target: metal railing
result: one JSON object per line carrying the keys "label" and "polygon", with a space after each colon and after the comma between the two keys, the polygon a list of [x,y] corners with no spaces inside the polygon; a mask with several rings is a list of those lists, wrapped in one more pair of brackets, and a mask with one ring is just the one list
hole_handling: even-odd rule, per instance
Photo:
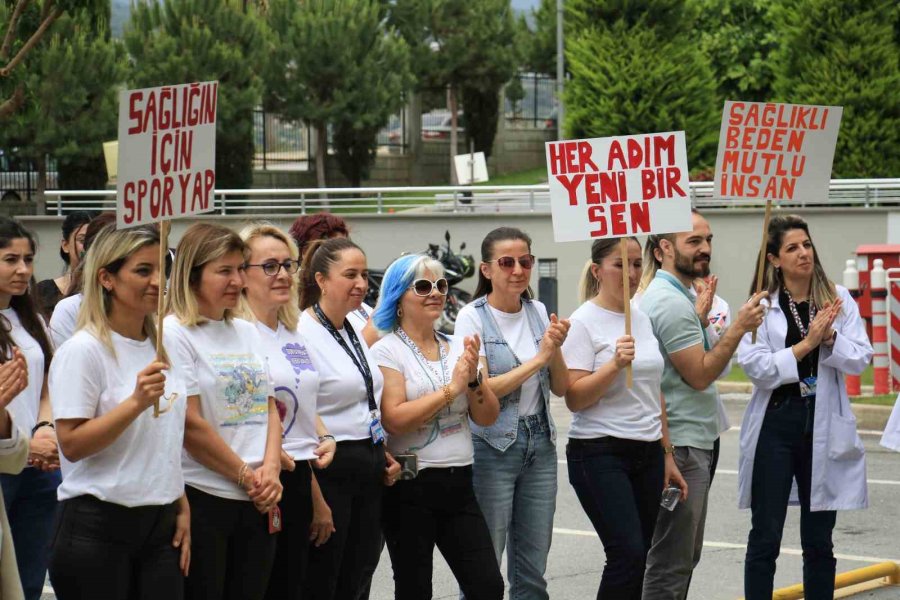
{"label": "metal railing", "polygon": [[[548,184],[528,185],[438,186],[434,187],[416,186],[369,188],[324,188],[216,190],[214,194],[214,215],[294,215],[325,210],[343,213],[394,214],[398,212],[443,213],[550,212]],[[854,180],[832,180],[828,198],[778,203],[782,207],[900,207],[900,179],[858,179]],[[47,214],[63,215],[74,210],[115,210],[115,190],[83,191],[54,190],[46,192]],[[765,201],[735,201],[713,196],[713,182],[694,182],[690,184],[692,203],[699,209],[727,209],[764,206]]]}

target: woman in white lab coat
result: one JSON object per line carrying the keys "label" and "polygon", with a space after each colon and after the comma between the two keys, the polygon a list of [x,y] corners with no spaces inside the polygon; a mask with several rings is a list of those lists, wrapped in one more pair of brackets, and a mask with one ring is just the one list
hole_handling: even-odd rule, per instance
{"label": "woman in white lab coat", "polygon": [[881,441],[881,445],[887,448],[900,452],[900,395],[898,397],[889,420],[887,424]]}
{"label": "woman in white lab coat", "polygon": [[801,540],[804,558],[804,587],[807,600],[833,598],[835,562],[831,537],[837,510],[860,509],[868,505],[865,458],[844,384],[844,374],[860,374],[869,363],[873,352],[856,305],[845,288],[828,281],[811,240],[806,222],[796,216],[773,217],[768,230],[767,261],[764,284],[770,293],[770,308],[754,344],[749,333],[740,344],[738,360],[755,387],[741,429],[739,476],[739,506],[753,510],[745,564],[745,590],[746,600],[771,599],[775,568],[792,484],[796,480],[801,509]]}

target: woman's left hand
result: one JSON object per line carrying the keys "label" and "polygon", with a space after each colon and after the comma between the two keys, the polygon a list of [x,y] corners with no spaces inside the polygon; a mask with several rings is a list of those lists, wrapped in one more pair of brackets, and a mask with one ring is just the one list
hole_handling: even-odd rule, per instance
{"label": "woman's left hand", "polygon": [[385,468],[383,481],[385,486],[393,486],[399,477],[401,470],[401,466],[387,450],[385,450],[386,467]]}
{"label": "woman's left hand", "polygon": [[178,513],[176,519],[176,529],[172,544],[176,548],[180,548],[179,568],[186,577],[189,572],[191,553],[190,514],[190,507],[185,496],[179,502]]}
{"label": "woman's left hand", "polygon": [[314,464],[317,469],[323,469],[328,467],[333,460],[336,450],[336,441],[330,437],[326,437],[320,441],[313,453],[318,457],[314,460]]}
{"label": "woman's left hand", "polygon": [[663,490],[671,485],[679,487],[681,491],[681,495],[680,502],[686,500],[688,496],[688,486],[676,464],[673,454],[667,454],[665,457],[664,483]]}
{"label": "woman's left hand", "polygon": [[47,472],[56,470],[60,468],[58,443],[55,430],[46,426],[36,430],[30,442],[30,446],[28,460],[28,464],[43,471]]}
{"label": "woman's left hand", "polygon": [[259,512],[264,513],[268,512],[281,500],[282,492],[282,485],[280,481],[280,464],[276,464],[272,465],[264,463],[255,473],[254,478],[254,487],[247,493]]}

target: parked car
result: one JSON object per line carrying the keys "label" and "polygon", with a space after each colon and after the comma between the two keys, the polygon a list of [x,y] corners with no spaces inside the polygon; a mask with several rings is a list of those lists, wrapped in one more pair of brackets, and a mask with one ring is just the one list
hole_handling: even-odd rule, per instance
{"label": "parked car", "polygon": [[[444,139],[449,140],[451,133],[451,113],[446,110],[435,110],[421,115],[421,136],[422,140],[439,140]],[[401,137],[403,132],[399,126],[390,130],[388,134],[388,139],[391,145],[400,145],[402,141]],[[465,136],[464,120],[464,116],[461,110],[458,114],[457,127],[457,133],[461,140]]]}

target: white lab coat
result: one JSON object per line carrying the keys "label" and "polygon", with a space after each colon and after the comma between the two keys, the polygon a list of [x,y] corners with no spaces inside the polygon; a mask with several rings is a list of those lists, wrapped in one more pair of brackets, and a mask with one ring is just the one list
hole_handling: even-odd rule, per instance
{"label": "white lab coat", "polygon": [[[844,287],[837,285],[837,292],[843,303],[842,311],[832,326],[839,333],[832,348],[821,344],[819,351],[817,390],[814,422],[810,509],[814,511],[859,509],[868,507],[865,451],[856,429],[856,420],[851,410],[844,382],[844,373],[859,374],[868,366],[873,354],[857,305]],[[738,352],[738,361],[753,384],[753,393],[743,419],[740,442],[739,481],[739,508],[749,508],[751,503],[751,484],[756,448],[769,399],[773,390],[784,384],[798,382],[798,364],[790,348],[784,348],[788,321],[780,308],[777,291],[769,297],[770,308],[758,332],[757,344],[752,344],[749,332],[742,340]]]}
{"label": "white lab coat", "polygon": [[887,424],[881,441],[881,445],[887,448],[900,452],[900,396],[899,394],[891,415]]}

